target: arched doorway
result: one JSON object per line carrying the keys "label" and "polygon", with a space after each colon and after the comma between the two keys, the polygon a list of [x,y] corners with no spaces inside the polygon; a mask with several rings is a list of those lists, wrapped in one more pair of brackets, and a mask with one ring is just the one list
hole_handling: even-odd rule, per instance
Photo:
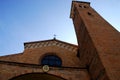
{"label": "arched doorway", "polygon": [[60,77],[49,74],[45,73],[29,73],[27,74],[26,74],[15,77],[11,79],[8,80],[67,80]]}

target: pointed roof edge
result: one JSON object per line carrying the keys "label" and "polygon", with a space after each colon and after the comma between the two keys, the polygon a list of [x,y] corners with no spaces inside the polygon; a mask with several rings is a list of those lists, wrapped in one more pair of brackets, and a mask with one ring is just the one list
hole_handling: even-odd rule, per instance
{"label": "pointed roof edge", "polygon": [[24,46],[27,44],[35,43],[44,42],[51,41],[55,41],[67,44],[73,46],[78,47],[78,45],[70,43],[56,39],[56,38],[47,40],[36,41],[26,42],[25,41]]}

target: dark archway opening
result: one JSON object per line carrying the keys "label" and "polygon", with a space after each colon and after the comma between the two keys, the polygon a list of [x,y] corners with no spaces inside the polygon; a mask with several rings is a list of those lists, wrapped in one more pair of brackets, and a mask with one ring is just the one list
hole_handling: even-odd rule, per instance
{"label": "dark archway opening", "polygon": [[8,80],[66,80],[62,78],[57,76],[45,73],[29,73],[27,74],[26,74],[15,77],[11,79]]}

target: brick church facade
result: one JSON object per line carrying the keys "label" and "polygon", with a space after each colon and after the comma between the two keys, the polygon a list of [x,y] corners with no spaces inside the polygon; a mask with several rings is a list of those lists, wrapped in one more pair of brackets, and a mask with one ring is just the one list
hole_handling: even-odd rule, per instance
{"label": "brick church facade", "polygon": [[4,56],[0,56],[0,80],[120,80],[120,33],[116,30],[106,21],[92,8],[90,6],[90,2],[72,1],[71,11],[70,16],[70,18],[72,18],[77,38],[78,44],[79,45],[76,45],[62,41],[55,39],[41,41],[29,42],[24,43],[24,49],[23,53],[21,53],[10,55]]}

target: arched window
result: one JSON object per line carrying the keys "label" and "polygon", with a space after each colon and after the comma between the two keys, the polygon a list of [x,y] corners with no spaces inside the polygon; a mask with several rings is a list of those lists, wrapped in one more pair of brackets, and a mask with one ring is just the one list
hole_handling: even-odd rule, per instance
{"label": "arched window", "polygon": [[45,65],[54,66],[60,67],[62,65],[62,61],[61,60],[58,56],[52,55],[48,55],[44,57],[41,62],[41,65]]}

